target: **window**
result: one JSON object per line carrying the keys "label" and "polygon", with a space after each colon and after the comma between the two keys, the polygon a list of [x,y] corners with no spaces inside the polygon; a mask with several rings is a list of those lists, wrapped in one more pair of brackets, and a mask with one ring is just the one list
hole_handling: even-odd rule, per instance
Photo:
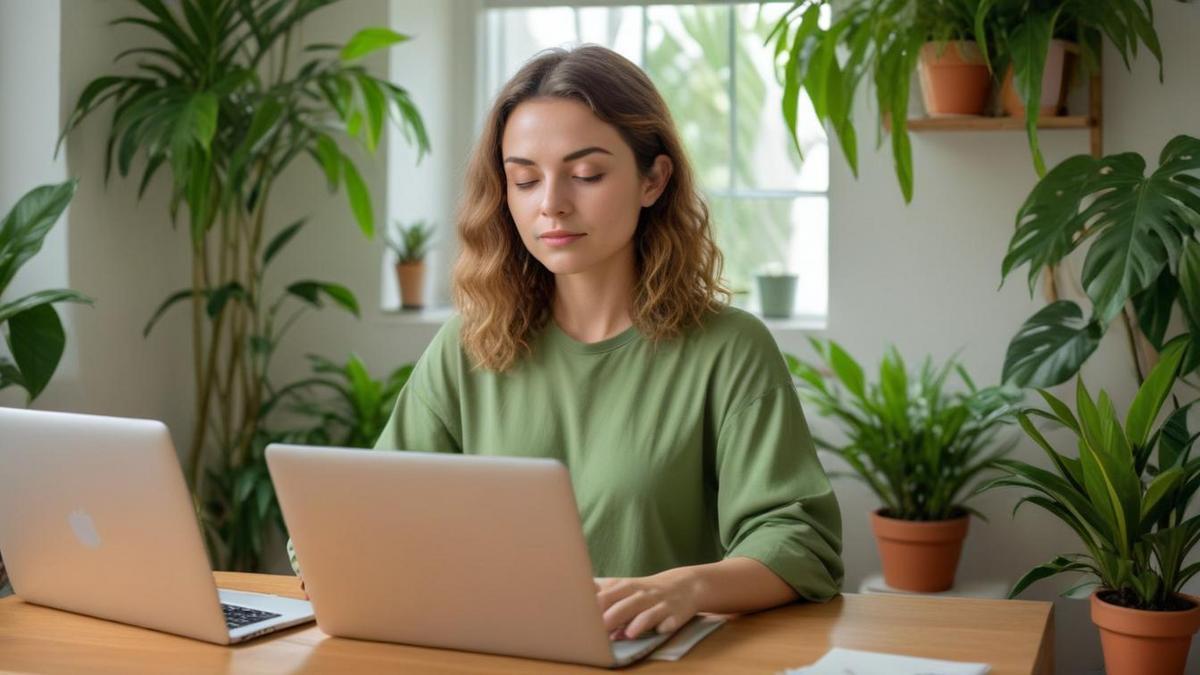
{"label": "window", "polygon": [[767,264],[780,264],[799,275],[795,312],[798,316],[823,320],[828,306],[828,142],[806,98],[801,101],[799,136],[805,157],[797,154],[780,113],[782,87],[776,78],[773,45],[764,45],[765,39],[790,2],[744,3],[648,4],[601,6],[513,6],[527,3],[493,0],[485,11],[480,120],[502,84],[529,58],[542,49],[582,42],[601,44],[624,55],[647,72],[668,103],[711,209],[717,241],[725,255],[725,277],[736,292],[735,303],[753,310],[758,306],[753,276]]}

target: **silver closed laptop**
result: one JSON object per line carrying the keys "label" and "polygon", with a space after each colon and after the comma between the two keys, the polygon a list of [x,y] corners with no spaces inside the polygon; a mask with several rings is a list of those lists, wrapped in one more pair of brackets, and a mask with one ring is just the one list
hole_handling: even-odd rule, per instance
{"label": "silver closed laptop", "polygon": [[278,596],[216,589],[194,510],[167,427],[158,421],[0,408],[0,545],[15,594],[28,602],[222,644],[234,643],[313,619],[310,603]]}
{"label": "silver closed laptop", "polygon": [[318,448],[274,444],[266,449],[267,462],[320,628],[329,635],[526,657],[609,667],[627,665],[645,656],[671,636],[665,635],[611,642],[604,625],[568,471],[559,461],[547,459]]}

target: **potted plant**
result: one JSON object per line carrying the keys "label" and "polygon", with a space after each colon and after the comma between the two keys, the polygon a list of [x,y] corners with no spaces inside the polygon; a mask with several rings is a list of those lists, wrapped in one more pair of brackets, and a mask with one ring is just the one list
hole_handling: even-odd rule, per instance
{"label": "potted plant", "polygon": [[287,299],[272,303],[264,294],[264,270],[298,232],[304,220],[285,226],[273,217],[274,189],[296,160],[311,161],[322,171],[331,193],[343,189],[354,221],[368,239],[376,235],[369,189],[347,144],[353,142],[374,153],[391,119],[415,148],[418,160],[430,149],[423,119],[406,89],[373,73],[362,60],[369,55],[407,42],[411,37],[381,26],[362,28],[341,45],[305,43],[304,22],[337,0],[138,0],[114,24],[135,27],[135,44],[115,58],[130,65],[95,78],[83,89],[64,126],[63,137],[111,103],[105,170],[140,174],[139,195],[152,187],[156,173],[169,175],[170,216],[186,213],[185,243],[192,257],[189,287],[168,294],[143,333],[168,309],[182,303],[190,309],[194,419],[185,458],[185,476],[198,504],[208,538],[216,569],[257,570],[262,553],[262,522],[244,502],[248,489],[270,478],[253,463],[263,403],[270,394],[266,375],[270,352],[293,318],[276,328],[274,315],[283,304],[298,302],[310,307],[329,301],[358,315],[357,301],[344,285],[306,278],[285,286]]}
{"label": "potted plant", "polygon": [[928,33],[927,41],[921,46],[918,67],[919,80],[926,114],[931,117],[960,116],[980,116],[985,114],[990,93],[991,77],[983,57],[983,51],[975,41],[972,34],[976,9],[980,0],[942,0],[920,4],[916,24]]}
{"label": "potted plant", "polygon": [[[817,446],[838,455],[854,470],[850,475],[864,481],[883,503],[871,516],[887,584],[898,589],[920,592],[944,591],[952,586],[970,514],[984,517],[968,505],[968,488],[1012,447],[1012,443],[997,444],[996,436],[1021,395],[1013,389],[997,387],[978,389],[956,358],[936,370],[928,357],[915,378],[910,378],[900,354],[891,347],[881,362],[878,383],[868,383],[859,364],[834,341],[809,340],[826,368],[840,384],[829,385],[819,369],[788,355],[789,367],[797,379],[800,398],[815,405],[818,414],[832,418],[846,435],[845,443],[835,443],[814,435]],[[967,391],[950,393],[943,389],[951,370],[961,377]]]}
{"label": "potted plant", "polygon": [[977,3],[974,32],[989,68],[1002,81],[1001,104],[1008,114],[1025,118],[1030,147],[1039,176],[1046,173],[1037,138],[1037,117],[1057,114],[1065,99],[1071,60],[1069,55],[1078,54],[1081,74],[1085,78],[1099,69],[1104,36],[1107,35],[1120,54],[1127,68],[1141,41],[1158,61],[1160,83],[1162,79],[1162,52],[1153,24],[1153,13],[1149,3],[1136,0],[1110,0],[1106,2],[1091,0],[986,0]]}
{"label": "potted plant", "polygon": [[[1192,636],[1200,626],[1200,599],[1182,594],[1182,586],[1200,570],[1200,563],[1184,564],[1200,538],[1200,516],[1188,516],[1188,507],[1200,484],[1200,459],[1190,458],[1198,436],[1189,430],[1187,416],[1192,404],[1176,407],[1158,427],[1154,425],[1184,362],[1188,338],[1178,338],[1169,344],[1133,399],[1122,424],[1108,395],[1102,391],[1095,402],[1079,377],[1076,388],[1076,412],[1044,389],[1039,391],[1050,410],[1030,409],[1017,414],[1020,425],[1051,460],[1052,471],[1014,460],[1000,460],[997,467],[1006,474],[980,487],[980,491],[998,487],[1017,487],[1026,491],[1016,506],[1031,502],[1061,520],[1077,534],[1086,552],[1062,555],[1029,571],[1012,589],[1013,598],[1034,582],[1063,572],[1083,572],[1088,579],[1063,594],[1072,597],[1090,596],[1092,620],[1099,627],[1107,672],[1111,675],[1182,675]],[[1042,417],[1069,430],[1071,451],[1061,453],[1032,423],[1031,416]]]}
{"label": "potted plant", "polygon": [[425,265],[424,259],[433,240],[434,226],[421,219],[406,227],[398,222],[399,237],[395,239],[385,235],[385,241],[396,257],[395,268],[401,296],[401,309],[421,309],[424,304]]}
{"label": "potted plant", "polygon": [[[936,88],[927,92],[927,109],[933,114],[983,113],[989,82],[980,50],[971,43],[978,0],[852,0],[835,4],[832,0],[797,0],[774,28],[767,40],[775,39],[776,56],[787,55],[783,76],[782,112],[798,151],[797,116],[800,89],[806,90],[818,119],[834,130],[853,173],[857,175],[857,133],[852,120],[853,103],[860,81],[869,74],[875,89],[880,127],[889,119],[896,172],[906,204],[912,197],[912,164],[907,125],[911,73],[923,58],[922,83]],[[943,77],[962,90],[948,97],[941,86]],[[833,14],[827,28],[821,25],[827,14]],[[882,134],[877,134],[877,145],[882,143]]]}
{"label": "potted plant", "polygon": [[761,314],[765,317],[776,318],[787,318],[792,316],[795,303],[795,292],[798,279],[798,275],[787,272],[785,267],[779,263],[771,263],[764,266],[756,278],[759,293]]}
{"label": "potted plant", "polygon": [[[874,87],[878,113],[877,146],[881,144],[884,121],[889,121],[895,169],[906,204],[912,200],[913,172],[907,117],[911,76],[923,52],[963,57],[965,73],[973,63],[975,48],[927,48],[926,43],[973,39],[993,73],[1004,73],[1003,64],[1013,62],[1017,88],[1029,109],[1038,110],[1047,43],[1055,33],[1072,35],[1081,46],[1085,66],[1096,68],[1102,35],[1108,35],[1127,63],[1140,41],[1159,59],[1161,76],[1161,53],[1148,6],[1133,0],[1098,1],[1087,0],[796,0],[772,30],[767,42],[774,39],[776,57],[786,58],[782,78],[784,92],[780,109],[799,151],[797,128],[800,89],[806,90],[818,119],[835,133],[852,172],[857,176],[858,135],[852,117],[859,84],[867,75]],[[1038,175],[1045,173],[1036,135],[1036,115],[1030,115],[1027,127]]]}

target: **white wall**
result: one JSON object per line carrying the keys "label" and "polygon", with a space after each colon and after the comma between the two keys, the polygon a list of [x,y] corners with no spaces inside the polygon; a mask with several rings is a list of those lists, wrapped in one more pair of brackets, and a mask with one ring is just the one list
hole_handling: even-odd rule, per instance
{"label": "white wall", "polygon": [[[21,194],[39,184],[77,177],[80,185],[70,208],[48,236],[41,253],[23,268],[5,297],[14,298],[44,288],[70,287],[94,298],[95,306],[56,305],[67,332],[67,348],[57,373],[34,407],[166,419],[179,443],[187,429],[190,401],[188,371],[176,368],[187,348],[179,322],[169,317],[147,341],[141,338],[141,328],[163,296],[186,282],[176,250],[184,244],[166,224],[163,190],[152,190],[140,205],[134,199],[136,184],[115,178],[107,189],[103,185],[103,154],[108,113],[107,109],[70,137],[64,152],[54,159],[55,144],[63,121],[88,80],[108,71],[127,34],[108,25],[109,20],[129,11],[132,2],[73,3],[63,12],[58,1],[4,0],[0,2],[0,174],[0,209],[7,210]],[[0,405],[25,405],[24,392],[12,388],[0,394]]]}
{"label": "white wall", "polygon": [[[1036,180],[1023,136],[1019,132],[914,134],[915,200],[905,207],[896,184],[888,145],[876,153],[865,141],[857,181],[838,152],[832,157],[830,195],[830,293],[828,329],[819,334],[837,340],[873,369],[886,344],[894,344],[912,360],[928,353],[941,361],[960,348],[968,369],[981,383],[998,378],[1009,338],[1042,301],[1029,298],[1022,279],[1014,278],[999,292],[999,265],[1012,230],[1015,211]],[[139,335],[144,322],[166,293],[187,285],[187,255],[183,232],[172,232],[165,217],[165,182],[155,186],[143,202],[135,202],[133,182],[115,178],[106,190],[101,181],[106,115],[97,116],[68,145],[69,171],[82,181],[68,220],[68,285],[97,297],[97,307],[77,313],[67,343],[79,351],[77,376],[60,373],[43,400],[69,409],[167,418],[178,438],[189,426],[192,384],[185,312],[173,313],[147,341]],[[386,212],[408,220],[425,216],[449,225],[474,127],[471,72],[476,37],[470,15],[478,0],[433,3],[404,0],[357,0],[320,11],[304,29],[307,41],[342,41],[363,26],[387,23],[418,38],[367,63],[410,89],[429,126],[434,155],[412,169],[413,151],[395,143],[359,164],[373,196],[380,228]],[[342,194],[329,199],[320,174],[302,159],[278,186],[271,207],[273,229],[307,214],[311,224],[278,260],[267,285],[276,290],[297,278],[322,278],[345,284],[357,293],[365,314],[360,322],[333,308],[305,317],[278,354],[272,374],[281,383],[307,374],[302,354],[314,351],[338,359],[357,351],[376,375],[418,357],[437,325],[380,311],[384,248],[358,234]],[[1128,74],[1111,48],[1105,55],[1105,150],[1144,152],[1154,165],[1162,145],[1177,132],[1199,134],[1200,76],[1192,66],[1200,60],[1200,5],[1158,0],[1153,4],[1166,58],[1166,83],[1158,84],[1152,61],[1144,54]],[[1011,581],[1030,567],[1075,546],[1069,531],[1030,508],[1010,520],[1011,494],[994,493],[976,503],[992,517],[990,524],[974,522],[960,569],[964,579],[1001,577]],[[61,53],[63,109],[67,109],[88,79],[107,71],[121,34],[106,21],[126,11],[128,2],[74,3],[62,16],[62,49],[30,38],[20,44],[49,60]],[[52,22],[55,11],[39,3],[0,0],[0,122],[0,206],[16,194],[9,177],[30,164],[12,160],[6,144],[16,142],[8,114],[35,121],[45,113],[15,106],[10,91],[37,92],[44,107],[48,90],[27,78],[13,85],[8,47],[15,2],[22,21]],[[856,482],[837,483],[844,516],[847,591],[879,566],[865,514],[877,504]],[[1073,673],[1099,669],[1101,654],[1083,602],[1056,601],[1058,671]],[[1108,387],[1121,407],[1133,396],[1133,370],[1117,325],[1084,370],[1091,388]],[[1047,131],[1041,137],[1048,163],[1089,150],[1086,131]],[[783,350],[810,357],[801,332],[776,332]],[[857,114],[864,139],[873,138],[874,113],[864,105]],[[1036,586],[1026,597],[1049,600],[1060,583]],[[52,275],[59,264],[39,257],[33,274]],[[24,158],[48,158],[52,141],[43,150],[22,148]],[[57,179],[59,169],[44,163],[38,180]],[[1025,444],[1016,455],[1040,463],[1041,457]],[[814,430],[828,431],[825,420],[813,419]],[[447,278],[443,270],[436,284],[444,294]]]}
{"label": "white wall", "polygon": [[[67,179],[66,163],[61,155],[55,160],[52,151],[58,132],[60,61],[59,37],[61,12],[58,0],[35,3],[5,0],[0,2],[0,100],[5,101],[0,107],[0,217],[7,213],[21,196],[39,185],[62,182]],[[69,250],[65,216],[48,234],[38,255],[26,263],[13,280],[0,302],[11,301],[42,289],[68,287],[67,260]],[[55,379],[43,394],[43,401],[64,400],[62,382],[78,376],[78,351],[75,342],[69,339]],[[15,386],[0,392],[0,406],[24,406],[26,393]],[[59,304],[58,310],[68,336],[74,336],[74,306]],[[9,355],[6,342],[0,341],[0,354]]]}

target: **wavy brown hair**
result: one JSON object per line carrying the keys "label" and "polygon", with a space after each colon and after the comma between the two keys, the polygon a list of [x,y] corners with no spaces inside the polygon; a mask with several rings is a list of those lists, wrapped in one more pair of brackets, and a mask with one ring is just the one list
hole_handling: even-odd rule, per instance
{"label": "wavy brown hair", "polygon": [[692,172],[665,101],[642,70],[616,52],[593,44],[566,50],[553,48],[535,56],[502,88],[491,109],[469,163],[456,227],[462,246],[453,274],[453,297],[462,319],[461,343],[476,366],[500,372],[508,370],[529,350],[533,338],[549,320],[556,278],[525,248],[507,205],[501,141],[508,118],[520,103],[534,98],[555,97],[577,100],[588,106],[599,119],[615,127],[632,150],[640,173],[646,175],[658,155],[668,155],[674,167],[663,193],[652,206],[642,209],[634,235],[636,275],[632,321],[640,333],[656,342],[677,336],[729,302],[729,291],[721,282],[723,258],[713,239],[708,208],[697,189]]}

